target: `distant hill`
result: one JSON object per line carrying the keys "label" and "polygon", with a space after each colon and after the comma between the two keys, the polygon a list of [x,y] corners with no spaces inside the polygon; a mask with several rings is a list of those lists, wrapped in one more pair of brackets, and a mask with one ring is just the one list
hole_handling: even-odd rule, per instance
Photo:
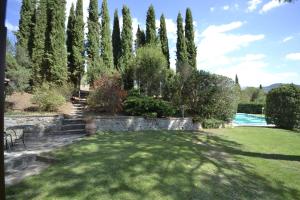
{"label": "distant hill", "polygon": [[[268,92],[273,89],[281,86],[283,84],[281,83],[276,83],[274,84],[273,84],[269,86],[263,87],[263,90],[266,92]],[[295,85],[299,87],[300,87],[300,85]]]}

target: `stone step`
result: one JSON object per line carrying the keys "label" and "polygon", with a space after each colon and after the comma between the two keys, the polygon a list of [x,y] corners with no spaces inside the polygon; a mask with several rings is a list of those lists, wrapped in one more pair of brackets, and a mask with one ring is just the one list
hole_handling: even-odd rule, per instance
{"label": "stone step", "polygon": [[68,119],[64,119],[63,121],[63,125],[78,124],[85,124],[85,120],[82,118],[72,118]]}
{"label": "stone step", "polygon": [[81,135],[86,134],[86,130],[84,129],[74,129],[76,130],[72,130],[58,131],[50,133],[52,135],[73,135],[77,134]]}
{"label": "stone step", "polygon": [[85,124],[83,123],[79,124],[67,124],[62,126],[62,130],[64,131],[71,130],[75,130],[79,129],[80,130],[85,129]]}

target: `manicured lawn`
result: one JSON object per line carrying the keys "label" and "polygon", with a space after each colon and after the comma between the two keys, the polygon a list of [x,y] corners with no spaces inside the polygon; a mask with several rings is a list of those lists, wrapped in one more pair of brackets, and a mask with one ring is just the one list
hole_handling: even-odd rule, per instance
{"label": "manicured lawn", "polygon": [[27,179],[18,185],[10,187],[7,191],[8,199],[26,200],[31,199],[43,200],[50,199],[75,199],[132,200],[136,199],[147,200],[176,200],[209,199],[268,199],[272,200],[281,199],[300,199],[300,134],[288,131],[263,128],[234,128],[236,129],[214,130],[210,133],[170,132],[165,131],[155,132],[121,133],[100,133],[61,150],[54,154],[60,161],[49,168],[39,175]]}

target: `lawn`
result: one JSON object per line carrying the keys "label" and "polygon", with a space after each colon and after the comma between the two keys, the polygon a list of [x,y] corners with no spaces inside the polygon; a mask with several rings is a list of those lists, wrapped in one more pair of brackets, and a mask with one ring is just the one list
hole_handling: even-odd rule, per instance
{"label": "lawn", "polygon": [[26,200],[31,199],[43,200],[52,199],[71,199],[132,200],[136,199],[147,200],[180,200],[213,199],[300,199],[300,134],[293,132],[275,129],[261,128],[236,128],[234,129],[213,130],[209,133],[175,132],[162,131],[154,132],[99,133],[95,136],[88,138],[54,153],[54,155],[59,161],[51,166],[41,174],[27,179],[21,183],[7,189],[8,199]]}

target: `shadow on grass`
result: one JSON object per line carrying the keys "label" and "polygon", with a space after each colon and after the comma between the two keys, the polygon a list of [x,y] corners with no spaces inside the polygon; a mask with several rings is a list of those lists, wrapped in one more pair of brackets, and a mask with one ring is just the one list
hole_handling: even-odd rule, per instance
{"label": "shadow on grass", "polygon": [[32,177],[15,186],[8,188],[7,193],[8,199],[140,199],[171,199],[175,200],[206,199],[296,199],[300,196],[299,190],[287,187],[283,182],[273,181],[256,173],[253,167],[240,161],[237,155],[265,158],[270,158],[263,154],[239,151],[240,144],[215,136],[198,133],[161,131],[159,132],[117,133],[102,133],[59,151],[56,155],[60,162],[52,166],[40,175]]}

